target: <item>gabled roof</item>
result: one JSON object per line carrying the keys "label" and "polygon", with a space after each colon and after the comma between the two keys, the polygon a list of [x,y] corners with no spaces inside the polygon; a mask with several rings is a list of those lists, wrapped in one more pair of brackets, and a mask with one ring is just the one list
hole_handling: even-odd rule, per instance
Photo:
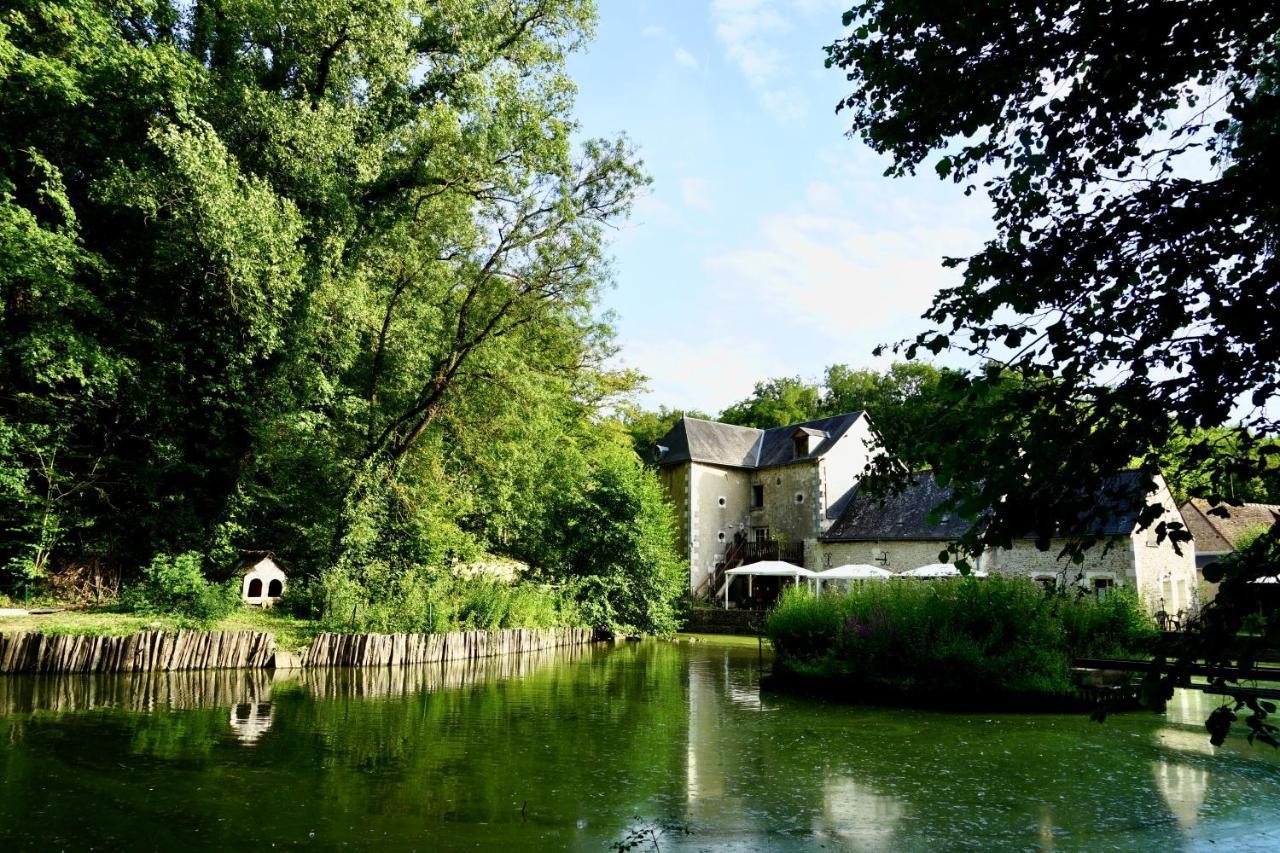
{"label": "gabled roof", "polygon": [[[838,519],[831,526],[823,538],[829,541],[911,540],[922,541],[952,541],[968,530],[970,521],[955,515],[940,517],[936,523],[929,523],[929,514],[951,496],[951,487],[937,484],[931,471],[912,475],[911,483],[901,492],[881,498],[863,492],[859,485]],[[1120,495],[1119,504],[1091,523],[1089,533],[1096,536],[1125,536],[1133,532],[1147,497],[1142,492],[1142,476],[1140,471],[1123,471],[1106,479],[1099,500],[1115,500]],[[1024,538],[1035,538],[1030,533]],[[1072,536],[1085,531],[1075,531]]]}
{"label": "gabled roof", "polygon": [[1191,499],[1184,503],[1180,509],[1187,526],[1195,539],[1196,551],[1201,554],[1226,553],[1235,550],[1235,544],[1244,533],[1257,526],[1269,528],[1280,520],[1280,506],[1270,504],[1248,503],[1238,507],[1223,504],[1218,507],[1229,515],[1225,518],[1211,513],[1212,507],[1208,501],[1201,499]]}
{"label": "gabled roof", "polygon": [[754,469],[772,467],[797,461],[793,437],[799,429],[812,437],[810,452],[801,459],[816,459],[826,454],[846,431],[862,416],[863,412],[853,412],[821,419],[764,430],[687,417],[682,417],[658,443],[661,449],[658,464],[664,466],[691,461],[730,467]]}
{"label": "gabled roof", "polygon": [[666,465],[689,461],[700,462],[735,467],[754,467],[761,430],[687,417],[681,418],[658,443],[659,451],[658,464]]}
{"label": "gabled roof", "polygon": [[963,534],[969,527],[969,521],[958,516],[942,517],[936,525],[928,523],[928,514],[949,497],[952,489],[937,484],[931,471],[912,475],[911,483],[902,492],[887,496],[884,500],[866,493],[860,486],[856,488],[844,511],[828,530],[823,538],[838,541],[878,540],[928,540],[950,541]]}

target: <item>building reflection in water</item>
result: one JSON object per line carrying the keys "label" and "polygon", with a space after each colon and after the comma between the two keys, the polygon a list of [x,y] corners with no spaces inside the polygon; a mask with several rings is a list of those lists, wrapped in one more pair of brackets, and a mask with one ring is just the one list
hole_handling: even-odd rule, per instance
{"label": "building reflection in water", "polygon": [[[1153,762],[1152,769],[1157,790],[1183,831],[1191,831],[1197,823],[1207,794],[1210,771],[1190,761],[1180,761],[1175,754]],[[1163,748],[1189,757],[1214,756],[1218,750],[1210,742],[1202,723],[1211,711],[1214,698],[1197,691],[1177,690],[1166,710],[1166,718],[1171,724],[1158,730],[1155,737]]]}
{"label": "building reflection in water", "polygon": [[1209,778],[1208,770],[1185,763],[1160,760],[1153,763],[1153,772],[1157,789],[1184,832],[1192,830],[1200,818],[1200,811],[1205,801]]}
{"label": "building reflection in water", "polygon": [[688,668],[686,767],[686,795],[689,818],[699,817],[699,805],[707,800],[718,800],[725,795],[725,773],[719,740],[722,721],[721,705],[724,697],[721,675],[710,661],[692,660]]}
{"label": "building reflection in water", "polygon": [[898,801],[850,778],[837,776],[827,779],[823,787],[823,811],[814,828],[817,835],[831,837],[842,842],[847,849],[874,851],[895,849],[894,837],[904,814],[904,808]]}
{"label": "building reflection in water", "polygon": [[229,723],[238,740],[247,745],[252,745],[257,741],[271,728],[274,713],[272,703],[266,702],[236,704],[231,708]]}

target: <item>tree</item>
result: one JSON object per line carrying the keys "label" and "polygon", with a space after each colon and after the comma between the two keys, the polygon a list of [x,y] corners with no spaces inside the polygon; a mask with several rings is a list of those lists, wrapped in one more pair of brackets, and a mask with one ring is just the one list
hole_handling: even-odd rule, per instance
{"label": "tree", "polygon": [[93,560],[136,571],[157,554],[205,554],[207,573],[228,569],[237,550],[271,546],[303,576],[338,566],[358,582],[364,570],[434,572],[491,547],[517,548],[516,533],[536,529],[548,506],[522,501],[513,486],[546,469],[541,463],[516,472],[510,460],[541,460],[535,448],[576,442],[638,385],[638,376],[608,368],[613,330],[596,309],[609,275],[604,238],[646,179],[625,139],[576,141],[566,57],[592,33],[593,7],[587,0],[412,0],[195,3],[18,2],[0,20],[0,480],[0,557],[5,585]]}
{"label": "tree", "polygon": [[554,578],[571,578],[580,584],[580,604],[593,625],[616,625],[624,630],[668,634],[676,630],[675,603],[687,588],[687,568],[675,551],[675,519],[655,473],[639,461],[620,429],[611,437],[606,433],[599,443],[577,449],[555,466],[562,476],[553,478],[540,533],[527,539],[534,547],[524,556]]}
{"label": "tree", "polygon": [[[845,15],[850,34],[828,47],[828,64],[843,68],[854,89],[838,106],[851,114],[852,133],[892,160],[887,175],[907,175],[931,158],[938,175],[975,192],[980,180],[993,205],[996,233],[979,253],[945,262],[963,271],[963,283],[940,292],[926,316],[935,327],[900,347],[909,356],[952,349],[991,363],[957,386],[956,398],[993,401],[980,421],[958,406],[934,422],[926,454],[956,489],[951,508],[981,519],[958,546],[972,553],[1031,530],[1045,546],[1054,529],[1077,529],[1107,475],[1136,458],[1150,479],[1175,432],[1189,436],[1192,461],[1209,458],[1217,429],[1232,432],[1236,448],[1196,490],[1212,501],[1231,501],[1230,484],[1258,476],[1272,451],[1254,452],[1262,438],[1275,435],[1280,344],[1277,167],[1280,143],[1280,91],[1277,87],[1280,12],[1265,0],[1213,0],[1197,2],[953,4],[868,0]],[[1226,579],[1196,634],[1201,641],[1176,653],[1227,659],[1223,638],[1233,636],[1252,601],[1248,581],[1277,570],[1264,540]],[[1181,526],[1159,524],[1157,535],[1187,542]],[[1280,640],[1280,624],[1271,613],[1261,642]],[[1086,537],[1071,544],[1068,557],[1096,544]],[[1008,371],[1026,380],[1010,390]],[[1150,506],[1140,522],[1150,524],[1157,512]],[[1265,712],[1254,708],[1253,723],[1261,727]],[[1168,674],[1158,689],[1172,690]]]}
{"label": "tree", "polygon": [[752,396],[728,407],[721,412],[719,420],[726,423],[763,429],[767,429],[816,418],[821,406],[821,393],[817,384],[808,382],[799,377],[782,377],[756,383]]}
{"label": "tree", "polygon": [[916,435],[926,430],[946,401],[941,392],[942,381],[951,372],[923,362],[895,362],[884,372],[868,369],[852,369],[845,365],[832,365],[826,370],[821,410],[824,415],[863,410],[867,411],[885,446],[894,449],[896,457],[913,471],[927,466],[928,460],[915,452]]}
{"label": "tree", "polygon": [[647,463],[656,463],[656,446],[659,440],[682,418],[686,416],[701,419],[709,419],[709,415],[693,410],[670,409],[663,405],[656,411],[634,409],[621,413],[621,421],[631,438],[636,453]]}

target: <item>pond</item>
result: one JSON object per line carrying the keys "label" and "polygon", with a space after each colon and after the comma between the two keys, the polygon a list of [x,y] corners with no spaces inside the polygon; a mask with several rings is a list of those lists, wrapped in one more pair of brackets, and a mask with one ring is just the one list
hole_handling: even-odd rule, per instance
{"label": "pond", "polygon": [[949,714],[852,706],[759,691],[762,659],[755,644],[647,642],[583,648],[439,667],[287,673],[217,672],[105,677],[0,677],[0,849],[233,849],[608,850],[630,839],[638,850],[1037,850],[1280,849],[1280,755],[1236,737],[1220,750],[1210,747],[1201,724],[1213,699],[1181,692],[1166,715],[1133,712],[1095,724],[1082,715]]}

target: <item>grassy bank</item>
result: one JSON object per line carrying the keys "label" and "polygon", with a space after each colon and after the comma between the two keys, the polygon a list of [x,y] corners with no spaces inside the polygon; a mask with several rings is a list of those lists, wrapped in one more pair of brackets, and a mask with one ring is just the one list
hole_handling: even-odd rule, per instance
{"label": "grassy bank", "polygon": [[1071,661],[1076,657],[1115,657],[1141,654],[1156,635],[1155,627],[1128,590],[1114,590],[1103,600],[1070,592],[1047,594],[1029,579],[994,577],[980,580],[856,584],[847,594],[828,594],[818,599],[803,589],[788,590],[768,620],[767,631],[777,653],[777,670],[784,680],[817,683],[855,696],[903,698],[943,704],[978,704],[1008,700],[1072,696]]}
{"label": "grassy bank", "polygon": [[[440,633],[462,630],[497,630],[513,628],[586,627],[586,621],[570,589],[526,582],[510,582],[491,578],[439,576],[431,582],[390,585],[382,598],[374,598],[348,586],[301,582],[291,584],[279,606],[266,610],[240,604],[237,582],[217,584],[202,579],[196,561],[153,562],[142,583],[126,591],[117,604],[89,609],[70,609],[43,615],[0,616],[0,632],[28,631],[51,634],[120,636],[146,630],[260,631],[274,633],[279,647],[295,650],[308,644],[317,633]],[[41,601],[40,607],[57,606],[57,602]]]}
{"label": "grassy bank", "polygon": [[66,611],[50,614],[23,616],[0,616],[0,633],[29,632],[64,635],[123,636],[146,630],[174,631],[178,630],[253,631],[274,633],[279,648],[293,651],[306,646],[321,629],[320,623],[295,617],[280,611],[243,607],[222,618],[206,622],[199,622],[183,617],[168,615],[162,616],[140,615],[111,608]]}

